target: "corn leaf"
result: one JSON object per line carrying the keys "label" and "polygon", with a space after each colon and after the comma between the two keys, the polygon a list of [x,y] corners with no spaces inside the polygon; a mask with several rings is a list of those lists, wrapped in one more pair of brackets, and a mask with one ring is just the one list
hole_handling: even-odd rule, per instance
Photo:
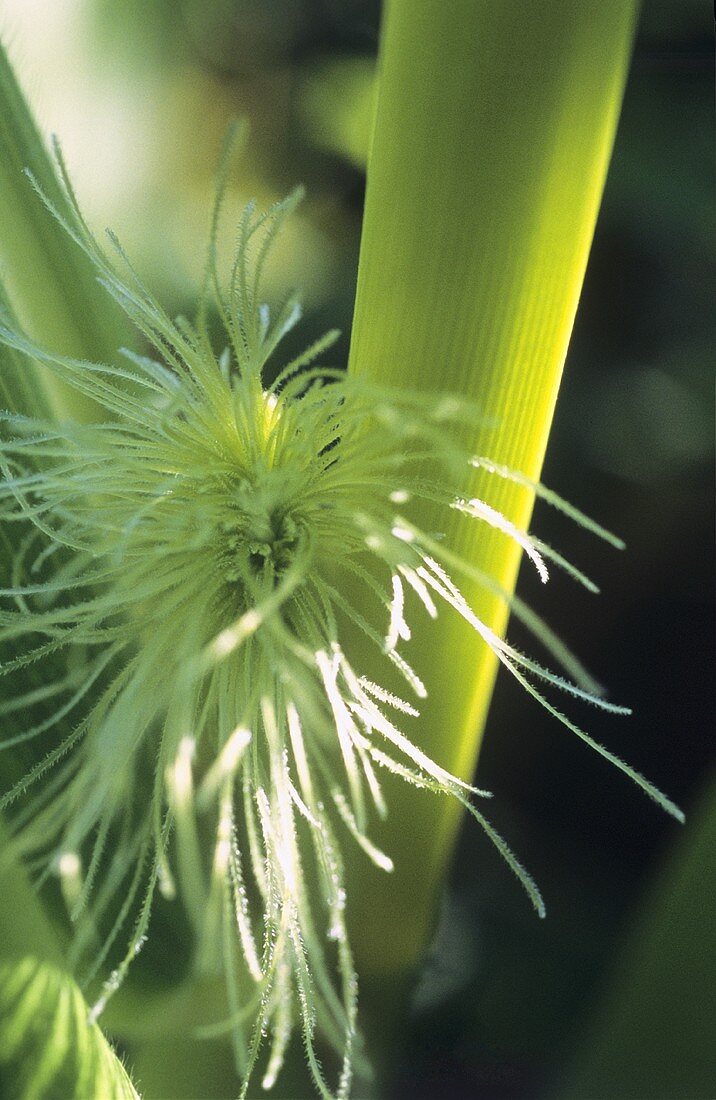
{"label": "corn leaf", "polygon": [[[0,44],[0,267],[8,296],[21,322],[40,344],[79,358],[111,362],[125,336],[120,314],[98,282],[92,264],[47,210],[33,186],[33,181],[64,217],[69,213],[54,167],[3,48]],[[71,394],[42,368],[22,361],[20,365],[25,375],[23,387],[45,391],[57,415],[92,416],[92,404]],[[3,360],[3,374],[14,365]],[[18,389],[11,381],[3,386]],[[36,410],[23,407],[22,412],[30,413]]]}

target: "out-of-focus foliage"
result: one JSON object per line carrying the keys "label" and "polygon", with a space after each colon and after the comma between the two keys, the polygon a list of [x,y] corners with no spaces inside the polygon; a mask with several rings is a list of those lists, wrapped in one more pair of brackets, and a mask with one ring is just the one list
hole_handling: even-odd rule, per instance
{"label": "out-of-focus foliage", "polygon": [[716,924],[714,920],[716,828],[716,785],[712,780],[695,807],[691,829],[669,855],[668,861],[644,899],[619,951],[597,1019],[578,1052],[576,1066],[564,1085],[563,1100],[587,1100],[598,1095],[628,1098],[644,1096],[701,1097],[711,1096],[716,1078],[716,1053],[713,1042],[714,974],[716,970]]}
{"label": "out-of-focus foliage", "polygon": [[[4,109],[0,121],[0,227],[2,275],[21,320],[35,337],[77,357],[106,359],[113,357],[123,334],[118,313],[101,288],[82,254],[47,213],[39,197],[34,195],[29,173],[51,202],[61,203],[61,195],[50,160],[45,152],[15,76],[4,52],[0,52],[0,89]],[[64,390],[48,381],[46,373],[25,364],[24,374],[34,373],[34,383],[38,390],[46,390],[47,399],[62,413]],[[22,409],[25,414],[36,413],[39,396]],[[6,296],[4,287],[0,286],[0,311]]]}
{"label": "out-of-focus foliage", "polygon": [[[3,964],[10,960],[17,960],[30,951],[37,956],[55,963],[60,963],[62,955],[59,941],[46,913],[31,886],[25,869],[18,862],[8,857],[9,838],[5,825],[0,820],[0,850],[3,854],[0,864],[0,895],[4,900],[4,904],[0,904],[0,959]],[[7,783],[7,773],[14,774],[7,766],[1,773],[3,785]]]}
{"label": "out-of-focus foliage", "polygon": [[307,70],[300,92],[299,109],[301,118],[311,139],[318,147],[337,153],[359,168],[365,169],[374,120],[378,83],[377,66],[373,59],[357,56],[322,62]]}

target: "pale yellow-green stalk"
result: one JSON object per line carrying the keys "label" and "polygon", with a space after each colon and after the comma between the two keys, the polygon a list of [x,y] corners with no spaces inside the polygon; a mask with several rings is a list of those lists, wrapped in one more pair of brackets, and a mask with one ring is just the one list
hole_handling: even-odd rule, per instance
{"label": "pale yellow-green stalk", "polygon": [[[464,442],[473,451],[539,478],[607,169],[627,70],[637,5],[635,0],[607,0],[597,5],[567,0],[492,3],[488,0],[390,0],[383,34],[377,116],[371,151],[349,371],[356,376],[426,392],[450,390],[476,402],[485,415]],[[381,979],[412,970],[424,952],[460,815],[455,806],[393,785],[390,817],[379,838],[395,856],[396,872],[389,881],[364,866],[354,870],[352,932],[361,969]],[[458,619],[445,616],[422,627],[413,653],[419,672],[429,672],[431,690],[420,717],[420,744],[442,764],[464,778],[473,774],[497,666],[492,652]],[[455,512],[446,534],[451,547],[512,592],[520,560],[520,548],[499,533],[478,531]],[[472,486],[521,528],[529,523],[534,498],[529,491],[476,472]],[[482,619],[501,632],[509,615],[505,602],[466,582],[466,595]]]}

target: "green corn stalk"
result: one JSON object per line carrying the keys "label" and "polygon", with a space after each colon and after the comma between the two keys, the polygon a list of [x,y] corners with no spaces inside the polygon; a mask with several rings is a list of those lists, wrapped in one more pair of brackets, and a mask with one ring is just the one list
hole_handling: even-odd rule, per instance
{"label": "green corn stalk", "polygon": [[[377,117],[371,150],[349,371],[357,376],[423,391],[450,391],[476,403],[484,415],[465,442],[475,452],[518,469],[534,480],[539,477],[615,132],[635,24],[636,0],[608,0],[596,6],[579,0],[501,0],[391,0],[384,29]],[[414,970],[425,950],[460,816],[457,807],[393,782],[387,793],[391,814],[377,842],[394,856],[396,872],[388,879],[366,864],[352,869],[352,933],[361,974],[372,975],[383,992]],[[445,616],[423,624],[410,652],[420,676],[429,670],[431,688],[419,721],[418,744],[443,766],[467,780],[473,774],[497,668],[493,654],[460,619]],[[519,548],[498,532],[478,530],[457,513],[445,533],[449,546],[511,594],[519,565]],[[521,528],[528,527],[533,494],[521,486],[488,482],[489,474],[475,472],[472,488]],[[466,582],[465,595],[483,621],[502,633],[509,613],[506,601]]]}

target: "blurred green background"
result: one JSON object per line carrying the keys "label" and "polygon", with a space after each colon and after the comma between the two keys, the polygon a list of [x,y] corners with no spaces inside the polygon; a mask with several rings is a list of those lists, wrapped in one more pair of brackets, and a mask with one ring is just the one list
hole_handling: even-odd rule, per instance
{"label": "blurred green background", "polygon": [[[464,828],[431,958],[416,994],[410,1032],[395,1085],[395,1097],[534,1097],[705,1098],[716,1095],[712,1032],[716,991],[713,745],[713,364],[712,45],[706,4],[692,0],[646,0],[613,161],[569,356],[544,481],[627,539],[627,554],[615,555],[552,515],[537,511],[534,528],[603,584],[598,600],[556,578],[545,597],[525,574],[521,588],[634,717],[620,721],[593,713],[589,729],[683,804],[689,820],[682,831],[522,695],[506,676],[499,679],[480,765],[479,783],[495,791],[494,820],[538,878],[550,916],[538,923],[476,828]],[[176,312],[190,309],[199,276],[215,154],[229,116],[247,115],[253,131],[235,198],[274,199],[301,181],[309,193],[284,242],[273,275],[275,293],[302,286],[307,316],[295,338],[297,350],[330,325],[344,330],[334,360],[345,363],[354,294],[381,6],[378,0],[0,0],[0,30],[43,131],[59,133],[83,207],[96,228],[112,224],[158,294]],[[161,970],[161,941],[157,932],[153,963]]]}

